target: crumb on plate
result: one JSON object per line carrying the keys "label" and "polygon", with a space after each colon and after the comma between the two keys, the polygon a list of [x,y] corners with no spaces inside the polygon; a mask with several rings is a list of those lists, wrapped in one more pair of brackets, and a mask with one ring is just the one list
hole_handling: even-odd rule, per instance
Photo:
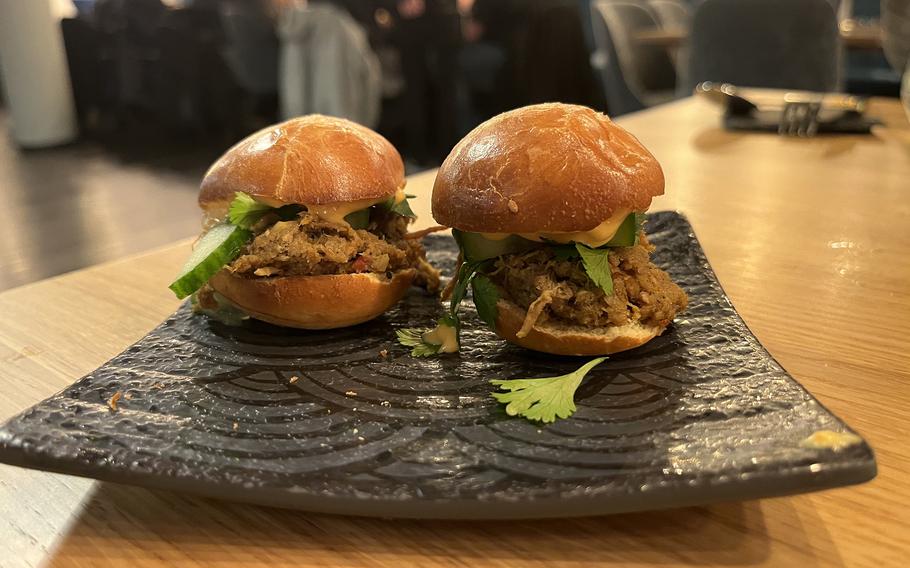
{"label": "crumb on plate", "polygon": [[118,403],[124,394],[118,390],[111,397],[108,401],[108,406],[112,412],[118,412],[119,408],[118,407]]}

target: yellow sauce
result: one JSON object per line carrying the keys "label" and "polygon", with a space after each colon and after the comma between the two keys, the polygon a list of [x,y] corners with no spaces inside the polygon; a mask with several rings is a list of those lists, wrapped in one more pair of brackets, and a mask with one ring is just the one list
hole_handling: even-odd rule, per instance
{"label": "yellow sauce", "polygon": [[836,432],[828,430],[821,430],[815,432],[801,442],[801,446],[814,449],[830,449],[836,451],[861,442],[861,438],[851,433],[843,432]]}
{"label": "yellow sauce", "polygon": [[456,328],[442,324],[438,324],[434,329],[423,334],[422,338],[424,342],[436,345],[440,345],[439,353],[451,353],[459,351],[459,347]]}
{"label": "yellow sauce", "polygon": [[[386,201],[389,197],[383,197],[376,199],[371,199],[357,200],[349,202],[333,203],[314,205],[303,204],[309,212],[326,221],[337,223],[346,223],[344,217],[352,213]],[[403,189],[398,189],[394,195],[395,203],[399,203],[406,198]]]}
{"label": "yellow sauce", "polygon": [[[563,232],[547,233],[543,232],[529,233],[519,233],[518,236],[530,240],[539,242],[543,240],[560,243],[576,242],[585,244],[593,248],[602,246],[612,239],[625,219],[632,212],[628,210],[620,210],[593,229],[587,231],[573,232]],[[509,233],[480,233],[484,237],[491,240],[500,240],[510,237]]]}
{"label": "yellow sauce", "polygon": [[[348,224],[343,218],[351,213],[358,211],[388,200],[388,196],[382,198],[357,200],[349,202],[331,203],[316,205],[302,204],[308,211],[324,220],[335,223]],[[203,218],[203,231],[224,220],[227,214],[227,204],[222,208],[216,208],[205,212]],[[274,208],[278,208],[289,203],[270,198],[257,196],[253,198],[259,202]],[[405,200],[406,196],[403,188],[399,188],[394,195],[395,205]]]}

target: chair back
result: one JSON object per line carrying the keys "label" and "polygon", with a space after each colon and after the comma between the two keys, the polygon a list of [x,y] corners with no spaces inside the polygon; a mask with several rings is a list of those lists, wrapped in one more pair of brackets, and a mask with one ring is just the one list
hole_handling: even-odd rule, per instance
{"label": "chair back", "polygon": [[591,5],[594,43],[595,43],[594,64],[600,73],[607,99],[608,110],[613,116],[644,108],[647,104],[650,93],[672,91],[676,81],[676,74],[673,63],[664,47],[636,43],[634,35],[638,30],[659,28],[660,24],[655,14],[646,3],[633,0],[597,0]]}
{"label": "chair back", "polygon": [[[661,28],[669,30],[684,30],[687,34],[691,27],[692,16],[690,6],[692,2],[683,0],[648,0],[648,5],[656,16]],[[688,46],[684,44],[668,49],[668,55],[673,63],[676,73],[677,80],[676,85],[677,97],[683,97],[691,94],[686,77],[688,71],[689,53]]]}
{"label": "chair back", "polygon": [[688,30],[691,23],[691,15],[689,7],[689,2],[682,0],[648,0],[647,4],[653,12],[662,28],[680,28]]}

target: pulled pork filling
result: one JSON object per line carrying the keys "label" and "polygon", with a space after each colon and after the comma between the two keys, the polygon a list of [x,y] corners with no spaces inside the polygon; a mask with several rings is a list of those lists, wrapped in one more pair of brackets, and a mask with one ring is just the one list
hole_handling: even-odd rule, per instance
{"label": "pulled pork filling", "polygon": [[687,306],[687,296],[663,271],[650,262],[649,255],[654,249],[642,232],[638,245],[615,248],[609,255],[614,293],[608,296],[587,276],[580,259],[558,260],[549,246],[523,253],[503,256],[497,259],[490,276],[506,294],[507,298],[529,312],[521,332],[526,335],[532,326],[546,322],[593,327],[619,326],[634,322],[649,325],[665,326]]}
{"label": "pulled pork filling", "polygon": [[406,239],[409,218],[390,212],[373,209],[369,226],[365,229],[354,229],[348,224],[330,222],[304,211],[297,219],[264,224],[253,229],[257,234],[236,259],[226,267],[234,274],[250,277],[321,275],[364,273],[390,274],[403,269],[416,268],[418,272],[415,283],[434,293],[439,287],[439,273],[425,260],[425,251],[418,239]]}

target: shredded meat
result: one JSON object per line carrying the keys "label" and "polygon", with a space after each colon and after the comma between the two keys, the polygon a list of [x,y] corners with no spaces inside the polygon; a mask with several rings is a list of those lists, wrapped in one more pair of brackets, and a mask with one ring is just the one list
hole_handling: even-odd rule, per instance
{"label": "shredded meat", "polygon": [[510,300],[529,311],[529,317],[522,329],[526,334],[533,325],[551,320],[588,327],[602,327],[638,322],[647,325],[665,325],[687,306],[687,296],[663,271],[650,262],[649,255],[653,248],[642,233],[639,245],[615,249],[609,256],[613,281],[614,294],[608,296],[587,277],[580,259],[558,260],[549,246],[524,253],[499,257],[490,276],[506,293]]}
{"label": "shredded meat", "polygon": [[258,228],[259,232],[227,269],[236,274],[249,277],[366,273],[389,274],[406,268],[416,268],[418,272],[415,283],[433,292],[438,291],[440,283],[439,274],[425,259],[425,250],[418,240],[405,238],[409,219],[393,213],[376,214],[366,229],[354,229],[346,224],[329,222],[303,211],[297,219],[277,222],[266,227]]}
{"label": "shredded meat", "polygon": [[531,303],[527,308],[527,314],[521,328],[516,334],[519,338],[527,336],[531,330],[544,313],[548,305],[552,303],[557,296],[557,294],[562,295],[566,293],[567,287],[559,285],[543,291],[538,298]]}

